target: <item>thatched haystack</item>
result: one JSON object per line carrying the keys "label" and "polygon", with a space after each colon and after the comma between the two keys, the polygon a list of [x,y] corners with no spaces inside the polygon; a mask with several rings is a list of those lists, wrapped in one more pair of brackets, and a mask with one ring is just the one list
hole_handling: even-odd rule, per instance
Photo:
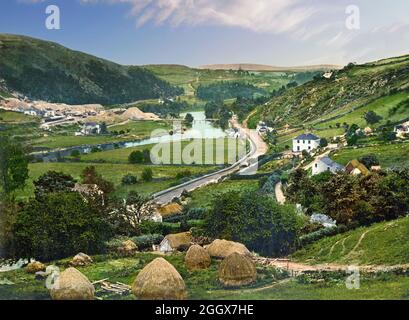
{"label": "thatched haystack", "polygon": [[86,276],[76,269],[71,267],[62,272],[57,279],[50,290],[50,294],[53,300],[94,300],[95,288],[91,283]]}
{"label": "thatched haystack", "polygon": [[210,245],[206,246],[206,249],[211,257],[220,258],[225,258],[233,253],[238,253],[244,255],[251,256],[251,254],[249,250],[242,244],[237,242],[215,239]]}
{"label": "thatched haystack", "polygon": [[181,213],[183,208],[180,204],[174,202],[158,208],[158,213],[163,217],[167,217],[179,214]]}
{"label": "thatched haystack", "polygon": [[186,256],[185,257],[185,264],[188,270],[191,271],[203,269],[205,269],[209,267],[211,263],[211,258],[208,252],[202,247],[198,245],[192,245],[187,252]]}
{"label": "thatched haystack", "polygon": [[189,248],[192,241],[193,240],[191,232],[182,232],[184,233],[172,234],[168,235],[164,238],[159,247],[161,252],[171,252],[177,250],[181,250]]}
{"label": "thatched haystack", "polygon": [[162,258],[156,258],[143,269],[138,275],[132,287],[132,292],[138,299],[147,300],[182,300],[186,299],[187,295],[185,283],[178,271],[168,262]]}
{"label": "thatched haystack", "polygon": [[257,273],[255,265],[253,261],[247,256],[236,253],[233,253],[221,262],[218,273],[220,282],[225,286],[230,287],[236,287],[248,285],[255,282],[257,277]]}

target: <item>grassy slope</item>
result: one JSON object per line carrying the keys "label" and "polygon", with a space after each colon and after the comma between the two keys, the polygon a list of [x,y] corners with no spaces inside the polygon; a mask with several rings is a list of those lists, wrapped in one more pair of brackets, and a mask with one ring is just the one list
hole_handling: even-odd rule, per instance
{"label": "grassy slope", "polygon": [[302,123],[308,123],[313,124],[320,119],[328,119],[329,115],[333,116],[342,114],[342,112],[348,112],[354,109],[367,104],[381,97],[389,95],[392,89],[402,90],[408,88],[409,84],[408,72],[409,68],[409,56],[405,56],[356,66],[335,72],[335,76],[330,79],[320,78],[288,91],[281,96],[272,100],[265,106],[260,107],[261,111],[261,117],[276,122],[277,125],[283,125],[287,123],[294,125],[298,125]]}
{"label": "grassy slope", "polygon": [[[213,167],[185,166],[149,166],[141,165],[117,164],[66,163],[35,163],[29,165],[29,179],[24,190],[16,195],[20,198],[24,198],[33,195],[34,188],[32,182],[40,176],[50,170],[62,172],[69,174],[79,181],[81,180],[81,173],[85,167],[91,165],[95,166],[98,172],[106,179],[114,183],[117,188],[117,193],[121,195],[133,190],[147,194],[153,193],[167,188],[177,181],[176,177],[177,173],[188,170],[194,175],[205,173],[215,168]],[[151,167],[154,175],[154,180],[151,182],[139,182],[133,186],[121,186],[121,178],[128,173],[135,175],[140,179],[142,171],[147,167]]]}
{"label": "grassy slope", "polygon": [[192,192],[192,200],[191,204],[194,207],[198,207],[209,208],[211,205],[214,198],[222,194],[230,191],[239,192],[247,192],[254,191],[258,189],[258,180],[230,180],[223,182],[206,186]]}
{"label": "grassy slope", "polygon": [[409,143],[404,143],[400,144],[386,144],[382,145],[359,148],[355,149],[351,148],[343,149],[331,156],[333,160],[345,165],[352,159],[356,159],[365,155],[371,154],[375,154],[378,158],[382,167],[386,168],[390,168],[396,166],[409,166]]}
{"label": "grassy slope", "polygon": [[294,260],[312,263],[331,263],[365,265],[386,265],[409,264],[409,216],[398,220],[376,224],[369,227],[363,227],[346,233],[331,237],[325,238],[297,251],[293,256]]}
{"label": "grassy slope", "polygon": [[4,79],[9,89],[18,91],[34,99],[75,104],[91,103],[112,104],[123,103],[152,98],[175,95],[181,92],[159,78],[152,73],[140,67],[122,66],[112,62],[79,52],[68,49],[55,43],[35,39],[23,36],[0,34],[0,77]]}
{"label": "grassy slope", "polygon": [[31,116],[16,112],[8,111],[0,109],[0,124],[3,123],[23,124],[24,123],[35,123],[39,122],[39,118]]}

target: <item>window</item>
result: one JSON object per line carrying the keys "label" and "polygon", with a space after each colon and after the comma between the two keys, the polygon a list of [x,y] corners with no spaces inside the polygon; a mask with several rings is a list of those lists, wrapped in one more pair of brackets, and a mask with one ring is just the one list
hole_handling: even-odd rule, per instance
{"label": "window", "polygon": [[316,163],[315,166],[315,168],[318,168],[318,163]]}
{"label": "window", "polygon": [[308,144],[311,144],[311,140],[308,140]]}

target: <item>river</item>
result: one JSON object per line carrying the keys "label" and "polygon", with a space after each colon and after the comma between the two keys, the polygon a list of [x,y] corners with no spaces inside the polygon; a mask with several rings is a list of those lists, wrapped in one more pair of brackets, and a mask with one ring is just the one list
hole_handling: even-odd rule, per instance
{"label": "river", "polygon": [[[79,146],[67,148],[59,150],[40,152],[33,154],[34,158],[41,159],[45,162],[57,161],[62,158],[71,156],[71,153],[76,150],[81,154],[90,154],[93,148],[97,147],[102,151],[114,150],[115,149],[129,148],[160,143],[165,143],[173,141],[185,140],[199,138],[216,139],[225,137],[228,134],[220,128],[214,126],[211,121],[207,121],[204,111],[196,111],[194,112],[188,112],[193,116],[194,120],[191,127],[182,133],[180,131],[172,135],[170,134],[165,134],[139,140],[122,142],[108,143],[95,145]],[[187,113],[181,113],[181,119],[184,119]]]}

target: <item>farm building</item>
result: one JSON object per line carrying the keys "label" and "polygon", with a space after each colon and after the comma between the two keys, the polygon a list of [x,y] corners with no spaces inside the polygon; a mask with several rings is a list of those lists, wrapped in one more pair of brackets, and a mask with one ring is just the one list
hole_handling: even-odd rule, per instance
{"label": "farm building", "polygon": [[294,152],[298,153],[304,151],[311,152],[319,147],[321,139],[313,134],[309,133],[305,134],[303,134],[293,139],[293,152]]}
{"label": "farm building", "polygon": [[343,166],[337,163],[332,160],[327,156],[322,158],[317,159],[313,165],[312,170],[312,174],[315,175],[325,172],[329,171],[333,173],[335,173],[344,170]]}

